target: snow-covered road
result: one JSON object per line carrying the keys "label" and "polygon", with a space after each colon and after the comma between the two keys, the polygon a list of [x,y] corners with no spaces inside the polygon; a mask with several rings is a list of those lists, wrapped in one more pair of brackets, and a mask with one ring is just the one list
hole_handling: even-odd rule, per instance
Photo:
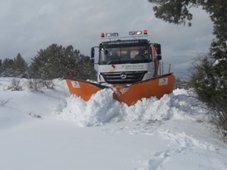
{"label": "snow-covered road", "polygon": [[129,107],[113,100],[108,90],[102,91],[96,95],[87,103],[69,95],[63,80],[55,80],[55,90],[42,89],[42,92],[33,92],[26,87],[27,80],[20,80],[23,87],[23,91],[12,91],[8,89],[13,79],[0,77],[0,169],[7,170],[63,170],[88,170],[92,169],[96,170],[157,170],[177,169],[192,170],[227,170],[227,145],[223,143],[214,126],[209,123],[209,116],[205,105],[196,100],[188,91],[181,89],[174,90],[173,94],[167,95],[159,100],[152,98],[138,102],[135,106]]}

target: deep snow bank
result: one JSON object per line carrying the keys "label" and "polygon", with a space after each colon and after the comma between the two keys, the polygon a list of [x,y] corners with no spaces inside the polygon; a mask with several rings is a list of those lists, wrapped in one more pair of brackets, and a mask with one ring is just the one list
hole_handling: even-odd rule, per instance
{"label": "deep snow bank", "polygon": [[200,102],[189,94],[189,91],[182,89],[178,89],[174,90],[172,94],[163,96],[160,100],[153,97],[149,99],[143,99],[134,105],[129,107],[125,104],[120,103],[112,98],[112,93],[110,89],[105,89],[92,96],[92,98],[87,102],[85,102],[79,98],[74,96],[71,96],[66,99],[66,106],[58,118],[73,121],[79,126],[83,127],[88,126],[95,126],[104,124],[109,122],[130,121],[135,121],[139,120],[145,121],[158,120],[181,119],[204,120],[206,116],[207,112],[205,105]]}

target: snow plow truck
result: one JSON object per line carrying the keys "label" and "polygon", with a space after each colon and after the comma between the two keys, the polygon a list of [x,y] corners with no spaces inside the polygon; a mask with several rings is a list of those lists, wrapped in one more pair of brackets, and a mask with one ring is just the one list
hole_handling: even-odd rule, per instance
{"label": "snow plow truck", "polygon": [[88,101],[92,95],[103,89],[108,88],[112,89],[113,98],[128,105],[128,106],[133,105],[140,99],[154,97],[161,98],[164,94],[168,94],[173,91],[175,78],[173,74],[170,71],[170,67],[168,73],[163,74],[162,67],[160,64],[162,58],[161,53],[161,45],[157,43],[152,43],[147,39],[148,35],[148,30],[142,31],[130,31],[128,36],[119,38],[118,33],[101,33],[101,37],[106,39],[97,46],[91,48],[91,59],[97,72],[97,81],[85,81],[70,79],[66,80],[70,93],[71,94],[80,97],[85,101]]}

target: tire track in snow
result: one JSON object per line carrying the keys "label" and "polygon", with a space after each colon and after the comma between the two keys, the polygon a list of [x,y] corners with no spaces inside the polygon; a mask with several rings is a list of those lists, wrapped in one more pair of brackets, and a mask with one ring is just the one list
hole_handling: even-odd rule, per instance
{"label": "tire track in snow", "polygon": [[151,121],[143,122],[139,122],[123,123],[119,123],[118,126],[113,126],[115,127],[109,126],[103,126],[103,131],[105,131],[107,133],[111,133],[115,134],[124,133],[132,135],[147,135],[151,136],[155,134],[160,126],[163,124],[163,121],[157,120],[149,120]]}
{"label": "tire track in snow", "polygon": [[[184,133],[178,133],[169,131],[171,130],[162,129],[158,131],[161,137],[169,141],[169,143],[166,150],[162,151],[154,152],[149,160],[144,163],[144,167],[143,168],[139,168],[136,170],[159,170],[163,169],[163,165],[169,161],[172,158],[179,154],[181,154],[187,151],[196,150],[200,149],[203,150],[207,150],[211,152],[216,152],[220,149],[215,146],[207,142],[202,142],[195,138]],[[210,161],[217,161],[217,159],[213,159]],[[220,164],[220,167],[225,167],[225,165],[221,166]]]}
{"label": "tire track in snow", "polygon": [[206,150],[213,151],[218,150],[215,146],[207,142],[202,142],[195,138],[191,136],[187,135],[183,131],[182,133],[178,132],[171,132],[170,130],[164,129],[160,129],[159,132],[161,136],[165,139],[165,138],[170,141],[170,145],[176,145],[181,146],[179,147],[183,149],[187,148],[185,149],[191,148],[189,149],[198,148]]}

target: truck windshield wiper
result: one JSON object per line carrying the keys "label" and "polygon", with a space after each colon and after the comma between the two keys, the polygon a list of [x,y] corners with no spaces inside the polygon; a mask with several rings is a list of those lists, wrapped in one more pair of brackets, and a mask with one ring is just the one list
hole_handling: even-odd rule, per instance
{"label": "truck windshield wiper", "polygon": [[116,64],[120,63],[120,60],[109,60],[111,61],[107,61],[106,64]]}

